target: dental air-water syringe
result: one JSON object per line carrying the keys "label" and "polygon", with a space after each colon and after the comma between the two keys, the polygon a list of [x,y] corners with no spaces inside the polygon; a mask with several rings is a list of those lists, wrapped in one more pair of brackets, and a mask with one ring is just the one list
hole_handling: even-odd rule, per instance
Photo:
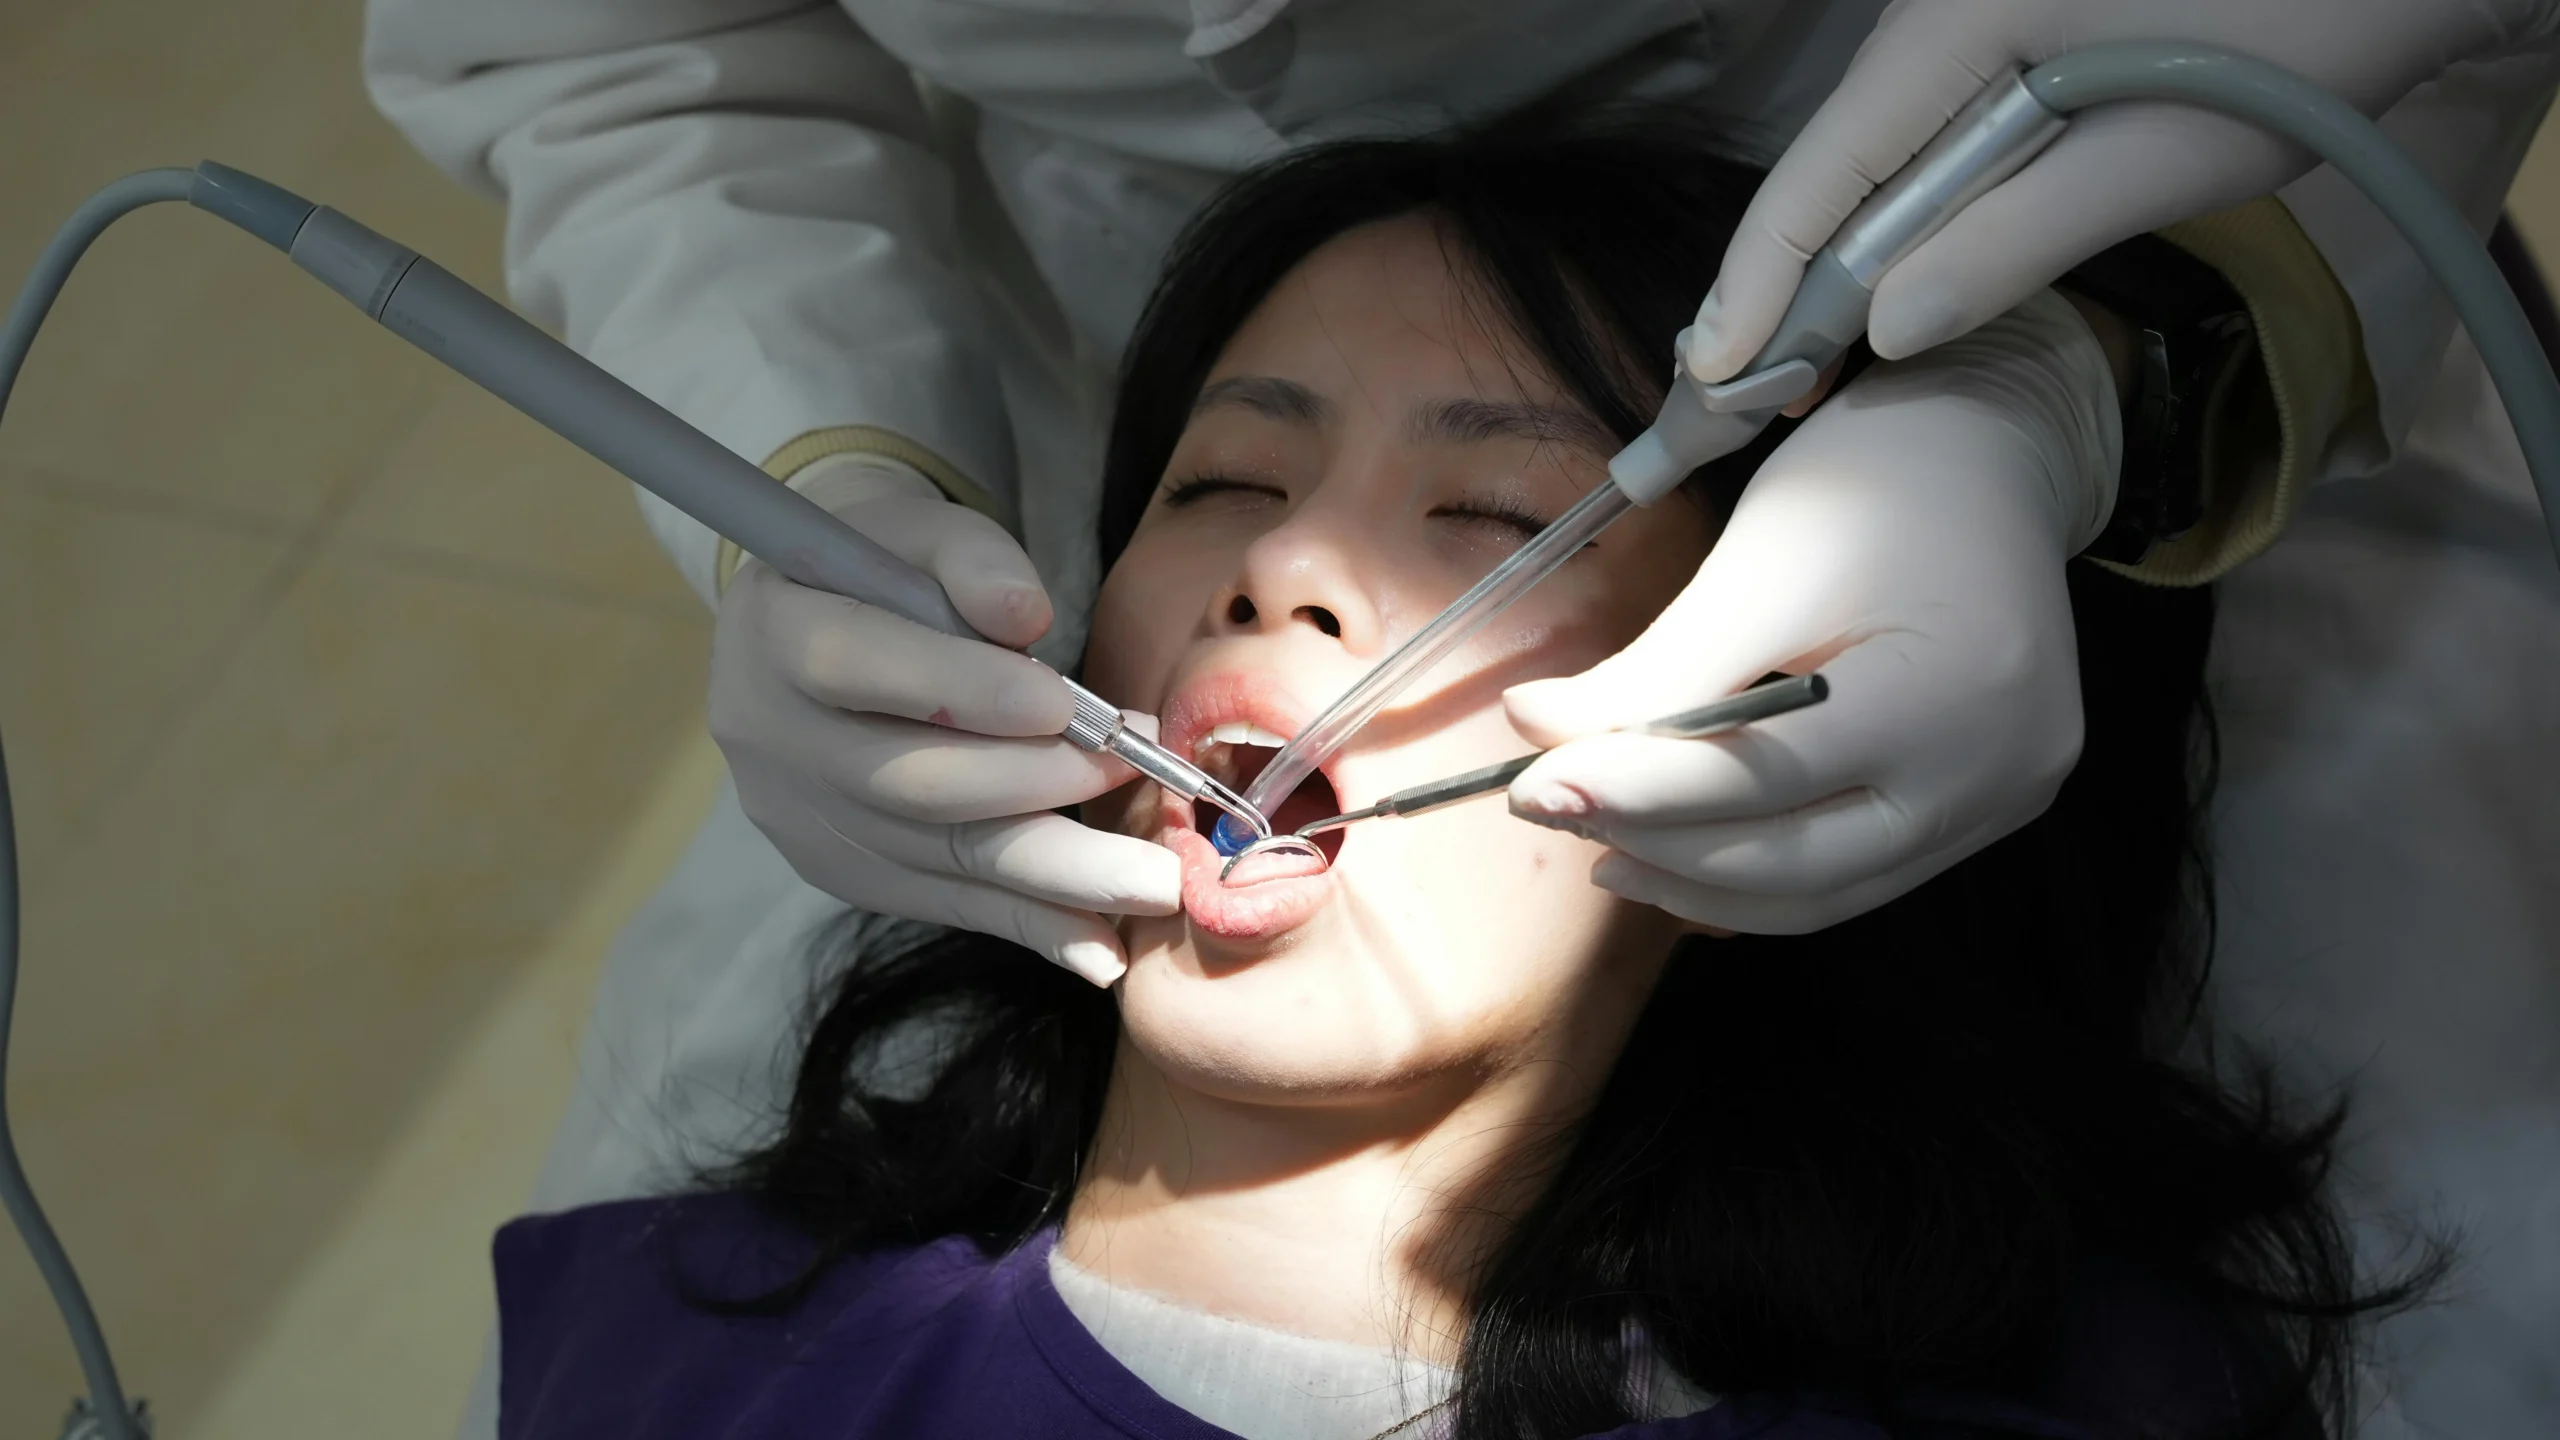
{"label": "dental air-water syringe", "polygon": [[[1660,499],[1698,466],[1741,449],[1863,333],[1875,282],[1965,205],[2026,164],[2079,108],[2121,100],[2177,101],[2233,115],[2305,147],[2361,189],[2399,229],[2452,301],[2507,406],[2557,554],[2560,550],[2560,385],[2526,317],[2475,233],[2403,151],[2354,108],[2280,68],[2230,52],[2166,42],[2099,45],[1999,78],[1856,212],[1812,263],[1775,336],[1738,378],[1709,386],[1680,371],[1654,425],[1611,464],[1611,479],[1514,554],[1290,742],[1241,797],[1127,727],[1117,709],[1069,681],[1075,708],[1065,736],[1086,749],[1114,753],[1157,782],[1226,811],[1218,829],[1235,850],[1270,831],[1264,814],[1393,696],[1628,509]],[[93,195],[52,238],[0,329],[0,411],[54,298],[88,245],[120,216],[153,203],[186,201],[258,235],[390,329],[799,583],[871,603],[950,635],[977,638],[933,580],[437,266],[345,217],[240,172],[212,164],[129,175]],[[96,1315],[20,1164],[6,1121],[7,1046],[17,971],[19,920],[14,826],[0,762],[0,1196],[60,1309],[89,1391],[65,1421],[65,1440],[137,1440],[149,1432],[142,1406],[128,1403]],[[1475,789],[1481,777],[1456,777],[1407,798],[1406,814]]]}
{"label": "dental air-water syringe", "polygon": [[[1607,481],[1595,487],[1389,655],[1281,748],[1245,790],[1245,798],[1268,815],[1390,701],[1630,510],[1662,499],[1699,467],[1744,449],[1790,404],[1812,393],[1826,372],[1864,335],[1875,286],[1887,270],[1936,233],[1965,206],[2022,168],[2064,128],[2064,118],[2036,99],[2017,72],[1997,77],[1908,163],[1866,198],[1811,261],[1775,333],[1737,377],[1718,383],[1700,383],[1676,357],[1673,382],[1653,424],[1610,462]],[[1211,835],[1220,853],[1233,857],[1268,836],[1221,818]],[[1675,357],[1685,356],[1689,331],[1675,341]]]}

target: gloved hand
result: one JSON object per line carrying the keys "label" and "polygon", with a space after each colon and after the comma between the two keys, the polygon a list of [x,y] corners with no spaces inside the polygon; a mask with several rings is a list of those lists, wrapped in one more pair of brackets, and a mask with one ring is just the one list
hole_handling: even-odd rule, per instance
{"label": "gloved hand", "polygon": [[[1094,830],[1049,810],[1092,798],[1134,777],[1118,759],[1079,750],[1061,737],[1071,706],[1058,675],[1020,653],[941,635],[871,606],[797,585],[749,559],[721,597],[711,663],[710,728],[728,760],[745,811],[806,881],[862,909],[995,934],[1028,947],[1099,985],[1108,985],[1126,968],[1125,950],[1103,913],[1168,914],[1179,908],[1180,864],[1170,851],[1138,839]],[[965,620],[999,645],[1027,645],[1048,629],[1053,611],[1028,556],[994,521],[947,500],[911,469],[870,460],[826,460],[827,471],[794,477],[803,493],[940,582]]]}
{"label": "gloved hand", "polygon": [[[2012,65],[2025,69],[2069,50],[2111,40],[2182,40],[2226,46],[2289,68],[2376,115],[2459,59],[2549,37],[2560,25],[2553,0],[2032,0],[1901,0],[1887,10],[1840,83],[1759,188],[1698,316],[1685,359],[1701,381],[1735,375],[1772,333],[1810,257],[1879,179],[1892,174],[1991,76]],[[2267,193],[2309,170],[2312,157],[2246,124],[2193,108],[2126,104],[2089,110],[2024,171],[1974,204],[1881,279],[1868,334],[1878,356],[1907,357],[2007,310],[2081,261],[2126,238]]]}
{"label": "gloved hand", "polygon": [[[1632,646],[1581,675],[1520,685],[1505,694],[1511,720],[1531,741],[1556,747],[1510,788],[1513,814],[1601,839],[1614,848],[1593,870],[1598,885],[1710,926],[1765,934],[1821,928],[1893,899],[2043,811],[2077,758],[2083,730],[2065,561],[2105,526],[2122,442],[2112,380],[2095,337],[2069,303],[2050,293],[1915,360],[1877,365],[1812,414],[1758,470],[1697,576]],[[1675,713],[1738,691],[1772,670],[1818,671],[1833,685],[1828,702],[1706,741],[1595,733]]]}

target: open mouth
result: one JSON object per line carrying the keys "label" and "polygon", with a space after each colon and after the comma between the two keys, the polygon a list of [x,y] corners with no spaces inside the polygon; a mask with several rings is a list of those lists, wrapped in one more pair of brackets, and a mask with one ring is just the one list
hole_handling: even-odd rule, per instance
{"label": "open mouth", "polygon": [[[1285,740],[1281,737],[1248,724],[1233,722],[1219,725],[1195,747],[1194,764],[1238,793],[1244,792],[1269,764]],[[1279,806],[1266,814],[1275,834],[1287,833],[1309,823],[1341,813],[1337,791],[1321,770],[1311,773]],[[1193,829],[1209,836],[1223,812],[1206,800],[1193,801]],[[1323,854],[1328,867],[1337,859],[1346,833],[1336,829],[1308,838]]]}

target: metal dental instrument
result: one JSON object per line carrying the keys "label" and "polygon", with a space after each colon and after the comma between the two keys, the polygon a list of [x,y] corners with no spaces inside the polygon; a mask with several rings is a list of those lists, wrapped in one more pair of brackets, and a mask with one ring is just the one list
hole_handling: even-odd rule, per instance
{"label": "metal dental instrument", "polygon": [[[1314,821],[1295,830],[1262,838],[1226,860],[1219,873],[1222,883],[1248,857],[1289,853],[1322,855],[1310,837],[1364,820],[1415,815],[1506,788],[1546,751],[1541,751],[1399,791],[1366,807]],[[1674,738],[1702,738],[1822,702],[1829,694],[1828,682],[1819,673],[1771,681],[1701,707],[1619,732]]]}
{"label": "metal dental instrument", "polygon": [[[1773,336],[1736,379],[1703,385],[1676,359],[1673,385],[1653,424],[1609,463],[1610,482],[1592,490],[1371,670],[1279,751],[1245,792],[1245,799],[1268,812],[1398,694],[1631,508],[1656,502],[1700,466],[1746,447],[1791,402],[1813,391],[1824,371],[1864,333],[1876,282],[1967,205],[2021,168],[2062,131],[2065,122],[2012,70],[1995,79],[1904,166],[1868,196],[1813,259]],[[1211,835],[1221,852],[1234,856],[1255,838],[1221,820]],[[1675,341],[1675,355],[1685,353],[1688,331]]]}
{"label": "metal dental instrument", "polygon": [[[980,640],[933,579],[434,263],[334,211],[228,167],[206,161],[190,171],[160,172],[185,181],[182,197],[266,240],[381,324],[798,583],[869,603],[951,636]],[[1073,709],[1063,737],[1086,751],[1107,752],[1187,799],[1207,801],[1259,834],[1270,829],[1259,809],[1190,763],[1128,728],[1119,709],[1068,678]]]}

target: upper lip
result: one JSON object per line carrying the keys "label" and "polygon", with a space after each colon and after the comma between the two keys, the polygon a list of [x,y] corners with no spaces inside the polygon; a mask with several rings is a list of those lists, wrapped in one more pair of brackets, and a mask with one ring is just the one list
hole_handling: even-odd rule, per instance
{"label": "upper lip", "polygon": [[[1281,735],[1295,736],[1316,711],[1277,677],[1266,671],[1222,671],[1199,676],[1183,682],[1168,695],[1159,718],[1159,742],[1185,761],[1194,760],[1196,747],[1217,725],[1241,721]],[[1318,768],[1341,794],[1330,760]]]}

